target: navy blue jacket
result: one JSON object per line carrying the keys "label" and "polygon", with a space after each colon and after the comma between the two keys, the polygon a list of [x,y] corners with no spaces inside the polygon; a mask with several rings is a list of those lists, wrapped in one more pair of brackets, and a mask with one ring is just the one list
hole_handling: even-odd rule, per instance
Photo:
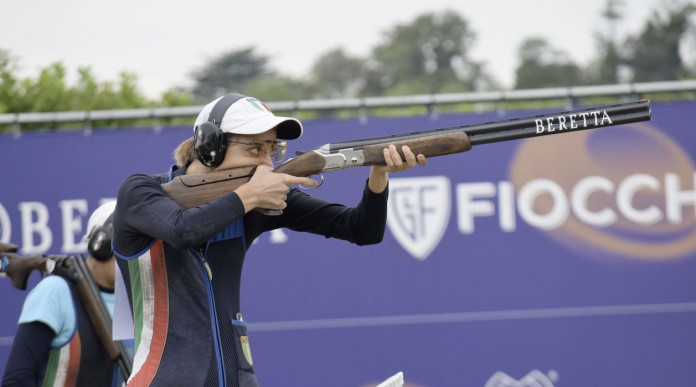
{"label": "navy blue jacket", "polygon": [[361,245],[378,243],[382,240],[386,223],[388,189],[377,195],[365,187],[362,199],[356,207],[349,207],[315,198],[293,188],[288,195],[287,207],[280,216],[266,216],[253,211],[246,214],[240,199],[233,191],[205,205],[184,210],[166,196],[161,186],[185,171],[174,167],[167,175],[133,175],[124,181],[119,190],[114,218],[114,233],[113,244],[129,293],[135,325],[136,351],[129,386],[153,385],[170,386],[257,386],[245,323],[241,317],[239,292],[242,267],[247,249],[261,233],[282,227],[345,240]]}

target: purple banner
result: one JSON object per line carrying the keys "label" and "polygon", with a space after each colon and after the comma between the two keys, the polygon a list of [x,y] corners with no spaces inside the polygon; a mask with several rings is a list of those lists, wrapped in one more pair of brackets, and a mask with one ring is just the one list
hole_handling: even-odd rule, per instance
{"label": "purple banner", "polygon": [[[652,103],[652,120],[623,126],[477,146],[467,153],[429,159],[428,166],[391,176],[388,229],[382,244],[365,247],[281,229],[260,237],[247,255],[242,284],[242,309],[249,326],[254,365],[261,385],[373,386],[402,370],[407,386],[686,385],[696,377],[687,360],[696,358],[696,181],[696,102]],[[104,199],[114,198],[120,182],[132,173],[161,173],[169,168],[174,147],[191,135],[191,128],[177,128],[82,132],[26,133],[19,137],[0,135],[0,161],[3,166],[0,200],[0,240],[20,245],[22,254],[82,252],[81,237],[89,214]],[[290,151],[307,150],[327,143],[535,115],[549,111],[514,111],[503,116],[495,113],[422,117],[306,121],[304,137],[290,145]],[[324,184],[309,194],[351,205],[358,201],[369,169],[355,168],[326,174]],[[0,318],[0,372],[4,367],[26,292],[14,289],[6,277],[0,280],[3,308]],[[30,286],[40,279],[34,274]]]}

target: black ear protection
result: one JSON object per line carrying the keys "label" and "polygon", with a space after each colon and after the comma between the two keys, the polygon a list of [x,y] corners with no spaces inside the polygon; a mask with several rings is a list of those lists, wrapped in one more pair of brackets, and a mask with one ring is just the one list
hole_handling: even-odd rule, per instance
{"label": "black ear protection", "polygon": [[99,261],[103,262],[108,260],[113,254],[111,247],[113,232],[113,212],[107,219],[103,225],[98,227],[91,231],[88,237],[88,251],[90,255]]}
{"label": "black ear protection", "polygon": [[221,122],[227,110],[232,104],[246,96],[239,94],[233,93],[225,96],[218,100],[211,110],[207,121],[197,126],[194,133],[193,146],[198,159],[204,165],[210,167],[216,167],[220,165],[224,159],[226,148],[226,143],[225,134],[220,127]]}

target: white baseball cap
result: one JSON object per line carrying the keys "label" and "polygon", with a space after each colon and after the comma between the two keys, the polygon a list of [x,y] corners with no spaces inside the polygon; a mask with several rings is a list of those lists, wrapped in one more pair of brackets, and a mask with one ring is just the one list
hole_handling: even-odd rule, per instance
{"label": "white baseball cap", "polygon": [[96,228],[104,226],[107,221],[114,211],[116,204],[116,200],[112,200],[98,207],[91,215],[88,221],[87,226],[86,232],[83,238],[83,242],[87,242],[89,238]]}
{"label": "white baseball cap", "polygon": [[[276,127],[277,129],[277,135],[278,139],[293,140],[298,138],[302,135],[303,129],[302,124],[296,118],[275,116],[269,108],[261,101],[256,98],[244,96],[228,107],[219,126],[223,132],[228,133],[248,135],[263,133]],[[194,129],[209,120],[210,113],[215,105],[222,97],[220,97],[206,105],[199,114],[194,124]]]}

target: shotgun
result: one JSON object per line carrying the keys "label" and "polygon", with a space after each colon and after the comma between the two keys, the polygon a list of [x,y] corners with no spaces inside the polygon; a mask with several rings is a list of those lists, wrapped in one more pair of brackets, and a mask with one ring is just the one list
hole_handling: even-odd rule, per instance
{"label": "shotgun", "polygon": [[26,291],[28,278],[33,270],[38,270],[44,273],[59,275],[75,285],[80,302],[82,303],[103,347],[112,361],[117,363],[124,380],[128,380],[132,369],[132,362],[122,342],[112,340],[112,321],[109,313],[99,293],[98,287],[88,269],[82,256],[56,256],[52,255],[20,256],[8,251],[13,249],[16,253],[16,246],[0,243],[0,272],[11,278],[13,286]]}
{"label": "shotgun", "polygon": [[0,252],[7,252],[16,253],[18,250],[18,246],[17,246],[13,244],[2,242],[0,242]]}
{"label": "shotgun", "polygon": [[[359,166],[385,165],[382,150],[391,144],[395,145],[403,160],[402,146],[407,145],[414,154],[429,157],[465,152],[478,145],[541,136],[573,132],[651,120],[650,100],[640,101],[541,115],[402,134],[329,144],[324,145],[307,152],[297,152],[298,157],[290,159],[275,168],[274,172],[284,173],[296,176],[310,176],[326,172]],[[166,194],[184,209],[195,207],[209,202],[237,188],[251,179],[256,167],[251,166],[207,173],[180,176],[162,185]],[[280,214],[279,210],[272,214]]]}

